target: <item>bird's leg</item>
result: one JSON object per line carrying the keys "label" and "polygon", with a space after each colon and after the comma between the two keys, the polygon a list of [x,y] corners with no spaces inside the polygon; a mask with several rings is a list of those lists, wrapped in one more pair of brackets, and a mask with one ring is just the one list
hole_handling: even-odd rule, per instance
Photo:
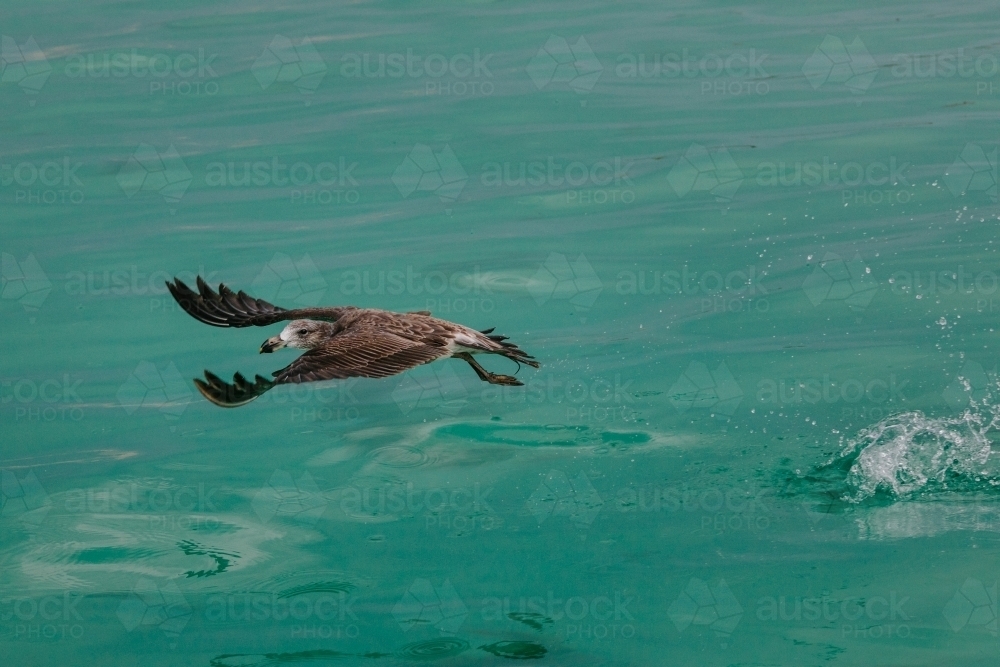
{"label": "bird's leg", "polygon": [[492,373],[485,370],[473,357],[470,353],[463,352],[452,355],[456,358],[466,361],[473,369],[481,380],[485,381],[491,384],[514,386],[521,386],[524,384],[512,376]]}

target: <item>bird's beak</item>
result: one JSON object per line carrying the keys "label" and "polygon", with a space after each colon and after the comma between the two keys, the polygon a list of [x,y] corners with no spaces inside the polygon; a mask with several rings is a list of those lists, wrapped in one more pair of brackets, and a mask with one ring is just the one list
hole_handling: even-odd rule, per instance
{"label": "bird's beak", "polygon": [[274,351],[285,347],[286,343],[279,336],[275,336],[268,339],[261,345],[260,352],[261,354],[274,352]]}

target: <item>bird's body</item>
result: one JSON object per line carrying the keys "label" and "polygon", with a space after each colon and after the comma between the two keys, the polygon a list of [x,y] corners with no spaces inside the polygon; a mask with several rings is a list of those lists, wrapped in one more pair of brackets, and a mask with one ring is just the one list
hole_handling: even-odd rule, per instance
{"label": "bird's body", "polygon": [[266,340],[260,351],[265,354],[286,347],[305,349],[305,353],[286,367],[273,373],[274,379],[269,380],[258,375],[252,384],[237,372],[231,385],[206,370],[205,380],[195,379],[196,386],[207,399],[223,407],[234,407],[248,403],[276,385],[355,377],[381,378],[397,374],[419,365],[450,357],[466,361],[482,380],[493,384],[522,385],[515,377],[486,372],[473,358],[474,354],[497,354],[537,368],[539,363],[503,336],[492,335],[492,329],[481,332],[459,324],[433,317],[428,311],[402,313],[349,306],[287,310],[220,285],[217,293],[199,277],[196,292],[179,280],[166,283],[173,296],[185,311],[200,321],[218,327],[266,326],[281,321],[292,320],[279,335]]}

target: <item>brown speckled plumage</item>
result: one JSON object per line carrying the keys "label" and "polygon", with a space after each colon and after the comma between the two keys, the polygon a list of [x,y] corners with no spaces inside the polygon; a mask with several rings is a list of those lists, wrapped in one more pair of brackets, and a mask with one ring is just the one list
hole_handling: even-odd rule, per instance
{"label": "brown speckled plumage", "polygon": [[236,372],[232,385],[205,370],[205,380],[195,379],[196,386],[207,399],[223,407],[235,407],[250,402],[276,385],[356,377],[379,378],[394,375],[441,358],[455,357],[468,363],[482,380],[495,384],[522,385],[515,377],[486,372],[471,356],[478,353],[497,354],[537,368],[539,362],[502,336],[492,335],[492,329],[482,332],[451,322],[433,317],[426,311],[399,313],[374,309],[362,309],[351,306],[310,308],[287,310],[220,285],[217,293],[198,276],[196,292],[178,279],[166,284],[179,305],[197,320],[218,327],[266,326],[283,321],[292,321],[280,336],[269,339],[261,348],[262,353],[292,345],[306,349],[305,353],[283,369],[274,372],[272,381],[258,375],[252,383]]}

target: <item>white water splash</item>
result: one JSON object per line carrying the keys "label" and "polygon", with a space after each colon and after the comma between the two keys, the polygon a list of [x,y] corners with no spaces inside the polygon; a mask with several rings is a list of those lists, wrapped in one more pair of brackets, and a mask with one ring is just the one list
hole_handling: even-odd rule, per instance
{"label": "white water splash", "polygon": [[990,408],[985,416],[981,411],[968,410],[959,417],[931,418],[918,411],[893,415],[862,431],[850,441],[841,453],[840,458],[855,458],[846,478],[850,491],[844,498],[855,503],[870,497],[880,490],[890,492],[897,497],[908,496],[930,489],[948,489],[950,480],[983,481],[994,482],[984,467],[992,450],[986,433],[997,426],[1000,409],[984,405]]}

